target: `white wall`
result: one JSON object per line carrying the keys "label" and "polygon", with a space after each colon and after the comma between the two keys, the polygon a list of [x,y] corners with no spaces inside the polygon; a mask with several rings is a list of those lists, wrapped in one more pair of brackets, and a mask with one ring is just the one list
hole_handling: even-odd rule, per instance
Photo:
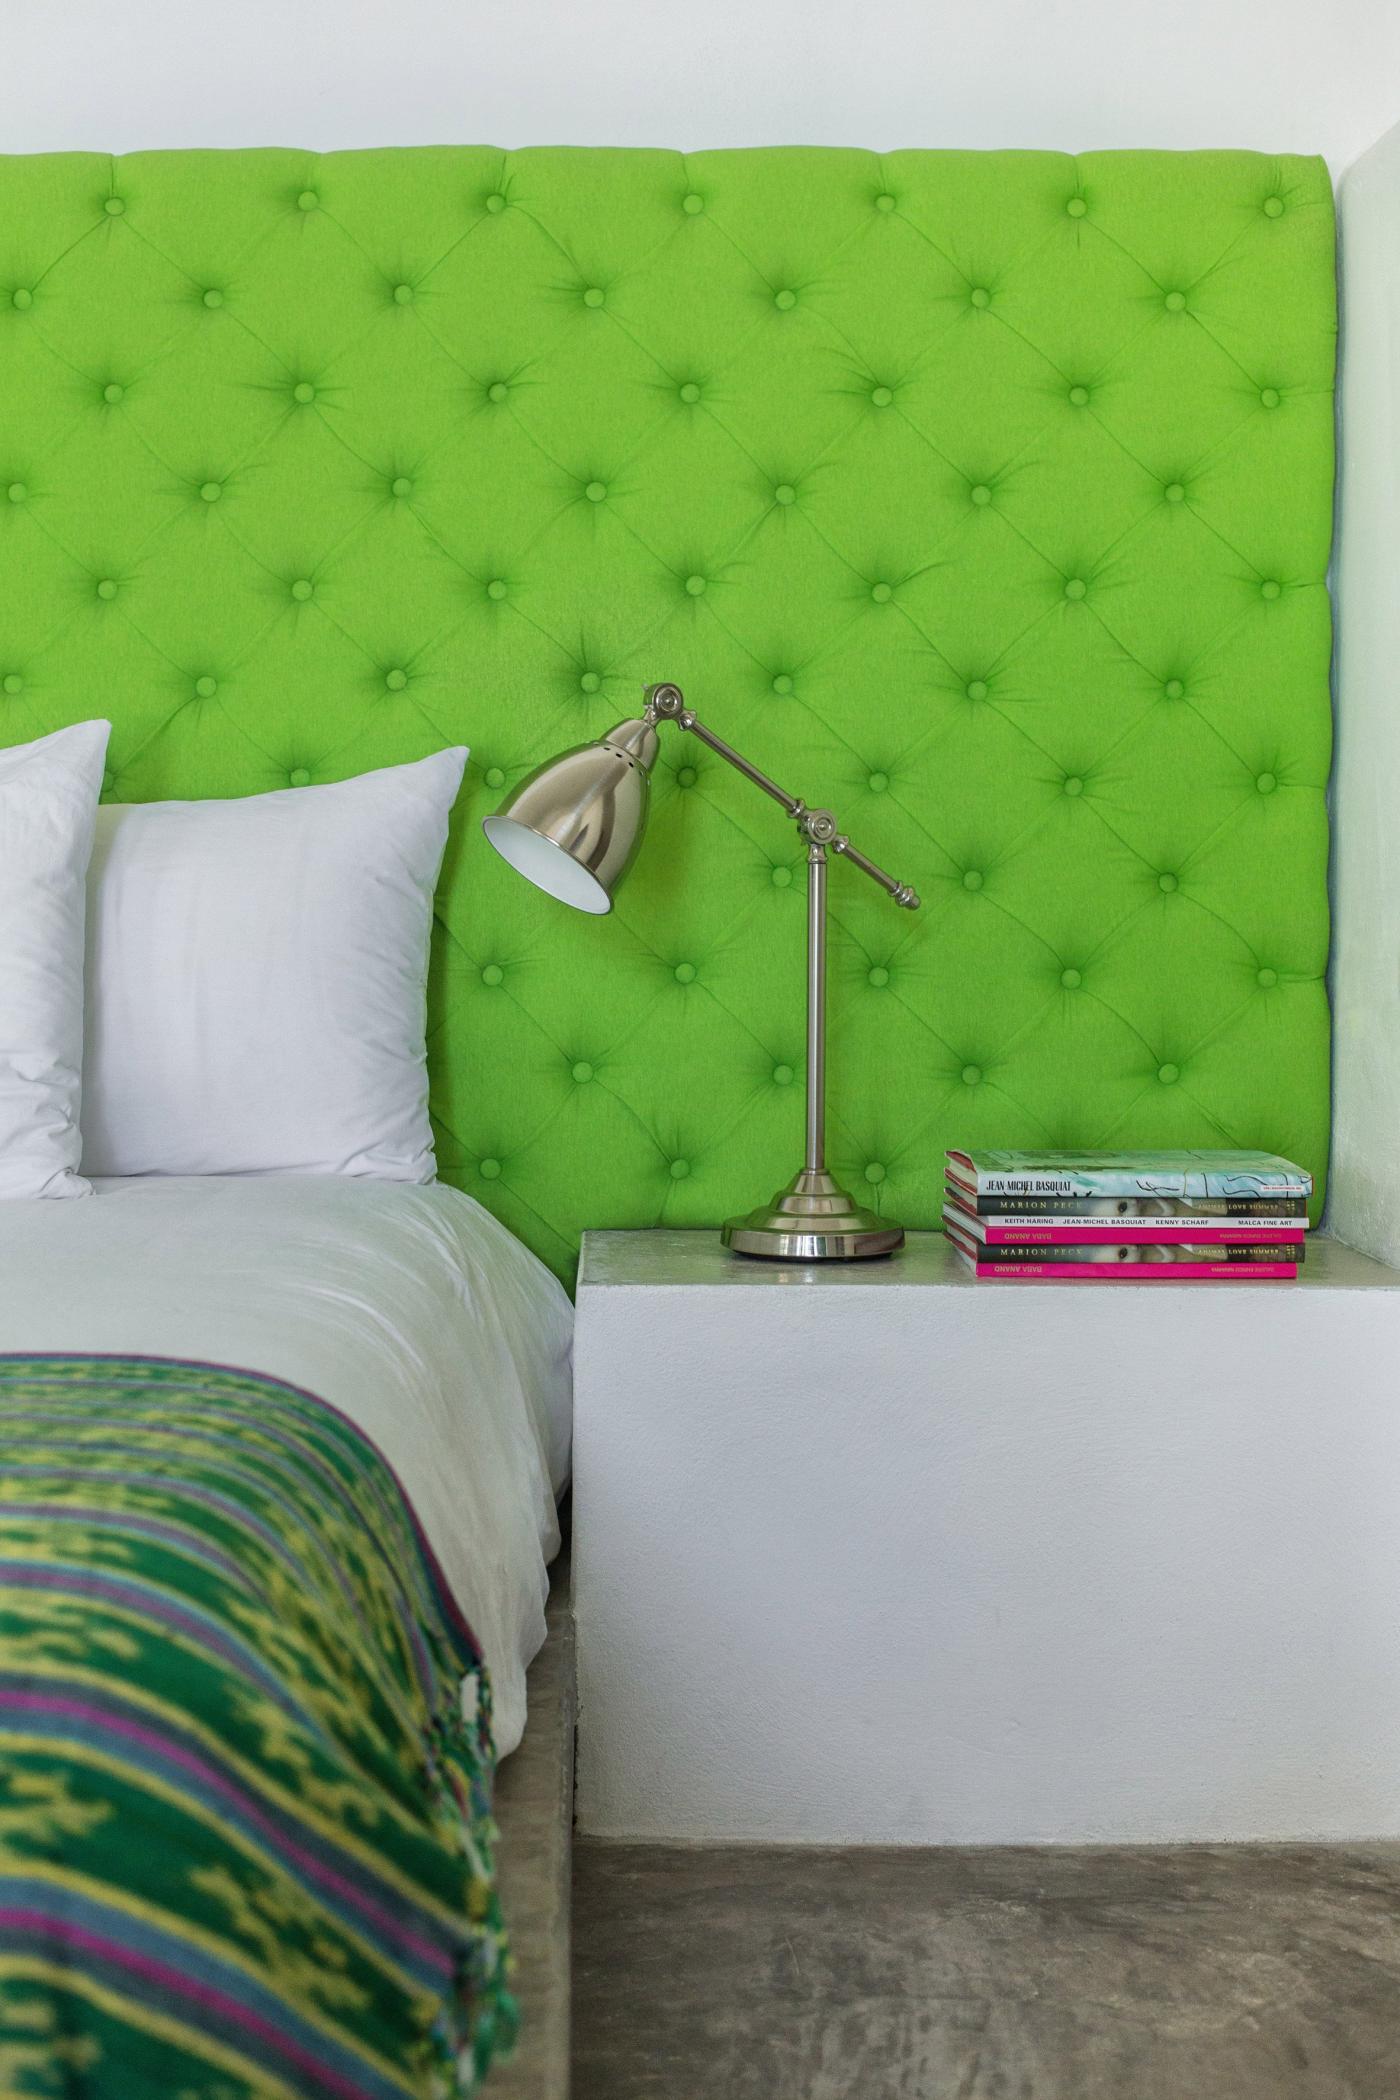
{"label": "white wall", "polygon": [[1337,752],[1333,783],[1333,858],[1334,1134],[1328,1226],[1351,1244],[1400,1265],[1400,131],[1397,127],[1362,157],[1343,182],[1340,198],[1344,303],[1339,529],[1334,578],[1338,612]]}
{"label": "white wall", "polygon": [[1391,0],[1017,0],[580,0],[146,0],[0,0],[0,66],[4,87],[0,151],[276,143],[317,147],[433,141],[711,145],[799,141],[877,146],[1229,146],[1325,152],[1338,171],[1394,120],[1400,107],[1400,11]]}

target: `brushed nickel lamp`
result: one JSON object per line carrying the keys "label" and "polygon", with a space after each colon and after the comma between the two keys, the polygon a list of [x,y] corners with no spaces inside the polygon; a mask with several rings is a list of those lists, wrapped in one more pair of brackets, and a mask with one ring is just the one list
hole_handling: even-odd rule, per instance
{"label": "brushed nickel lamp", "polygon": [[809,874],[807,958],[806,1151],[803,1167],[770,1204],[723,1225],[722,1242],[736,1253],[792,1261],[845,1260],[889,1254],[903,1244],[903,1228],[856,1203],[827,1170],[825,1159],[826,912],[828,853],[847,859],[906,909],[918,909],[919,897],[855,848],[838,829],[833,815],[789,794],[698,719],[675,684],[659,683],[646,688],[644,714],[621,723],[599,741],[572,748],[531,772],[482,825],[487,838],[507,862],[548,895],[589,914],[605,914],[641,843],[648,809],[650,776],[659,748],[658,723],[668,721],[689,732],[784,808],[806,843]]}

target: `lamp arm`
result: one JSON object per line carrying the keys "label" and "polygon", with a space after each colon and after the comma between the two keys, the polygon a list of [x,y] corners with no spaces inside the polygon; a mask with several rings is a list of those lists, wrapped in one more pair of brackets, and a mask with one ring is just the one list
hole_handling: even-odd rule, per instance
{"label": "lamp arm", "polygon": [[704,724],[685,703],[680,687],[665,682],[646,688],[646,720],[671,720],[694,736],[775,801],[795,820],[809,844],[823,846],[842,856],[881,887],[903,908],[918,909],[921,901],[916,893],[863,854],[839,831],[831,811],[809,809],[802,799],[790,795],[753,763]]}

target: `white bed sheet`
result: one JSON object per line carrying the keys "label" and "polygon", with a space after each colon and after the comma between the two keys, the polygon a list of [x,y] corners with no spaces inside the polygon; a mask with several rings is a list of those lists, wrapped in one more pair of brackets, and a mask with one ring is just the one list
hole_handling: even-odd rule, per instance
{"label": "white bed sheet", "polygon": [[341,1177],[99,1179],[88,1201],[0,1203],[0,1352],[128,1353],[196,1358],[270,1374],[306,1388],[341,1409],[375,1442],[403,1480],[458,1602],[482,1645],[492,1681],[497,1747],[502,1756],[517,1746],[525,1720],[525,1668],[544,1638],[545,1567],[559,1545],[554,1496],[567,1478],[570,1442],[572,1305],[555,1278],[501,1223],[469,1198],[445,1185],[410,1186]]}

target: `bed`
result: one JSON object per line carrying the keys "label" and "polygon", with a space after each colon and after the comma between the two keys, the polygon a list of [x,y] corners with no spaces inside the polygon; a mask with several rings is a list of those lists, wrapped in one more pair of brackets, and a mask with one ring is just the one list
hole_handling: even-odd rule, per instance
{"label": "bed", "polygon": [[0,1600],[0,1717],[5,1835],[0,1863],[0,2055],[11,2091],[379,2094],[467,2090],[513,2036],[515,2013],[494,1886],[492,1786],[496,1758],[515,1749],[525,1720],[525,1668],[542,1641],[547,1562],[559,1545],[554,1501],[568,1468],[570,1306],[557,1281],[494,1219],[457,1191],[332,1178],[209,1178],[101,1182],[88,1202],[0,1205]]}

